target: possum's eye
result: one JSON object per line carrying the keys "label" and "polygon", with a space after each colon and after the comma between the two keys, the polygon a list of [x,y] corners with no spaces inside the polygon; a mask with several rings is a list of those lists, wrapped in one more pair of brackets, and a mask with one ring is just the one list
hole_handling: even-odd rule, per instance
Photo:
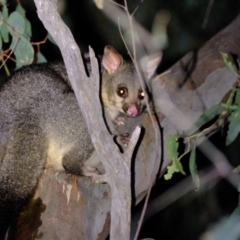
{"label": "possum's eye", "polygon": [[138,96],[139,100],[143,100],[145,96],[145,95],[144,91],[140,90],[139,89]]}
{"label": "possum's eye", "polygon": [[118,96],[123,97],[121,98],[126,98],[128,95],[128,91],[126,87],[121,87],[123,86],[119,87],[118,86],[117,92]]}

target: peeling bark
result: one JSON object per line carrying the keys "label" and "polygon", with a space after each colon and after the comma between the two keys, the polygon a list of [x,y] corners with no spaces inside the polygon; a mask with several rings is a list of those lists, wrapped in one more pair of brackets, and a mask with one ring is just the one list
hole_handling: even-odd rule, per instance
{"label": "peeling bark", "polygon": [[[223,62],[220,52],[237,55],[239,58],[240,54],[240,32],[240,16],[238,16],[231,24],[207,42],[202,48],[197,51],[189,53],[163,74],[159,75],[152,81],[152,85],[154,100],[161,121],[161,125],[164,130],[164,141],[168,135],[172,135],[177,133],[181,133],[191,127],[204,111],[212,106],[220,103],[228,93],[237,79],[236,75],[227,69]],[[169,164],[166,149],[164,151],[164,159],[163,170]]]}

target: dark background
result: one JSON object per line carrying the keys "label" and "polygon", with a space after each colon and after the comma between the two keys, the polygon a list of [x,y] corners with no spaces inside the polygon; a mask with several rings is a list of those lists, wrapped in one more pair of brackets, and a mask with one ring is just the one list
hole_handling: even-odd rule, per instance
{"label": "dark background", "polygon": [[[161,10],[165,10],[170,14],[171,18],[168,28],[168,47],[164,50],[164,58],[162,64],[162,70],[169,67],[187,53],[192,50],[201,47],[206,41],[231,22],[237,15],[240,9],[240,0],[228,0],[214,1],[208,23],[203,31],[202,26],[208,6],[210,0],[180,0],[182,1],[174,0],[163,1],[155,0],[128,0],[129,9],[134,10],[138,5],[139,7],[134,16],[147,30],[151,32],[152,24],[156,13]],[[82,52],[88,51],[89,44],[97,54],[102,54],[105,45],[111,45],[121,53],[126,55],[126,50],[119,33],[118,27],[107,18],[101,10],[97,8],[92,0],[66,0],[64,9],[62,13],[62,17],[71,30]],[[33,36],[32,41],[36,42],[44,39],[46,32],[37,17],[35,6],[32,0],[20,0],[21,3],[27,11],[27,16],[32,23]],[[41,47],[43,54],[47,57],[48,61],[58,59],[60,55],[56,48],[49,43]],[[15,0],[11,0],[14,4],[10,4],[10,8],[14,6]],[[109,0],[105,0],[106,4],[110,4]]]}
{"label": "dark background", "polygon": [[[240,0],[228,0],[214,1],[208,22],[205,29],[201,27],[203,23],[209,2],[209,0],[164,0],[149,0],[141,1],[133,0],[128,2],[131,10],[140,5],[135,15],[136,19],[147,29],[151,31],[152,24],[154,17],[159,10],[167,10],[171,17],[167,30],[168,34],[168,47],[163,50],[164,54],[163,61],[158,71],[161,72],[167,69],[187,53],[191,51],[199,48],[209,39],[226,26],[238,15],[240,8]],[[230,215],[237,206],[238,200],[238,191],[224,179],[215,184],[210,182],[208,186],[202,186],[200,192],[192,191],[180,198],[175,202],[161,211],[144,224],[141,234],[141,238],[150,237],[157,239],[171,240],[180,239],[198,239],[201,235],[224,217]],[[93,48],[96,54],[102,54],[104,46],[110,44],[125,56],[126,50],[119,34],[118,27],[107,18],[95,5],[93,1],[89,0],[71,0],[65,2],[65,9],[62,15],[64,20],[70,28],[82,52],[87,52],[89,45]],[[33,2],[29,0],[21,0],[23,6],[27,11],[27,17],[31,21],[33,33],[32,41],[37,42],[43,40],[47,34],[43,26],[37,17],[36,10]],[[189,175],[188,170],[188,160],[189,156],[182,160],[187,176],[183,176],[179,174],[175,174],[173,179],[169,181],[160,180],[153,190],[152,199],[167,190],[176,191],[177,196],[179,191],[171,187],[184,179]],[[47,43],[41,46],[41,51],[49,61],[62,59],[57,47],[48,41]],[[233,161],[234,166],[239,165],[239,157],[231,158],[233,151],[225,148],[224,139],[224,133],[220,133],[212,138],[218,148],[225,151]],[[199,153],[197,159],[199,169],[204,168],[212,163]],[[13,9],[16,2],[12,0],[9,6],[10,10]],[[238,147],[238,142],[230,148]],[[141,208],[139,206],[134,213]]]}

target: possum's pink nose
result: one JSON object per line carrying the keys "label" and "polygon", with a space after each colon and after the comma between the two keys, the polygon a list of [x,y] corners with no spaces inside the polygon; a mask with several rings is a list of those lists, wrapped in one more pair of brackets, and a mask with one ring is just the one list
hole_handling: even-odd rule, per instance
{"label": "possum's pink nose", "polygon": [[137,109],[136,105],[130,105],[127,111],[127,115],[131,117],[135,117],[138,113],[138,109]]}

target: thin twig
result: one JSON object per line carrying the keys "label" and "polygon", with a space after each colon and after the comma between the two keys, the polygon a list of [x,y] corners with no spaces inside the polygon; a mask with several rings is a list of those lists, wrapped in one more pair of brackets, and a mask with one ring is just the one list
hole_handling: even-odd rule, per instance
{"label": "thin twig", "polygon": [[[154,128],[157,150],[156,159],[154,166],[154,171],[155,169],[156,173],[153,172],[151,176],[150,183],[146,197],[144,205],[139,223],[134,239],[136,240],[139,234],[141,228],[148,203],[151,191],[156,175],[158,171],[158,167],[159,163],[158,158],[160,161],[160,155],[158,146],[160,145],[159,138],[158,127],[157,127],[155,122],[151,113],[150,107],[148,101],[147,104],[147,110]],[[139,69],[136,58],[137,58],[136,53],[136,49],[134,32],[133,23],[133,16],[137,8],[135,10],[132,15],[130,14],[126,0],[124,0],[124,2],[125,6],[123,8],[126,12],[129,21],[130,27],[131,36],[132,44],[132,51],[133,51],[132,55],[123,36],[120,25],[118,19],[119,31],[122,39],[132,61],[135,67],[142,89],[144,89],[144,86],[142,77],[140,72]]]}
{"label": "thin twig", "polygon": [[110,2],[119,7],[125,10],[126,11],[125,7],[123,5],[119,4],[112,0],[109,0]]}
{"label": "thin twig", "polygon": [[131,15],[132,18],[137,10],[138,10],[139,6],[137,6],[134,10]]}
{"label": "thin twig", "polygon": [[[131,57],[134,63],[136,60],[136,52],[135,39],[134,34],[133,23],[132,19],[133,19],[129,11],[127,3],[127,0],[124,0],[125,10],[128,17],[129,22],[130,26],[131,37],[132,43],[132,50],[133,52]],[[142,86],[140,87],[143,87],[142,81],[141,84]],[[136,63],[135,66],[136,68]]]}
{"label": "thin twig", "polygon": [[32,45],[36,45],[45,44],[48,38],[48,36],[46,36],[42,41],[36,42],[31,42]]}
{"label": "thin twig", "polygon": [[214,3],[214,0],[209,0],[209,2],[206,12],[202,26],[202,29],[205,29],[208,22],[212,7]]}
{"label": "thin twig", "polygon": [[9,59],[13,52],[13,50],[16,46],[18,42],[19,38],[18,40],[16,40],[12,48],[10,53],[7,57],[2,63],[0,66],[0,69],[5,65],[7,60]]}
{"label": "thin twig", "polygon": [[[159,129],[152,116],[150,108],[149,103],[147,103],[147,110],[149,114],[152,124],[153,124],[156,142],[156,160],[154,164],[154,169],[156,172],[156,174],[153,172],[151,175],[150,183],[148,189],[147,195],[145,201],[146,201],[142,212],[142,216],[140,221],[139,222],[138,230],[137,231],[136,236],[138,235],[141,227],[143,217],[145,213],[148,201],[151,191],[151,187],[152,187],[156,176],[159,170],[158,168],[160,164],[160,150],[159,145],[160,147],[160,142]],[[127,1],[125,0],[125,7],[120,6],[122,7],[120,8],[124,9],[127,15],[129,22],[129,26],[131,33],[132,38],[131,40],[133,49],[133,53],[131,53],[129,48],[123,36],[123,34],[120,25],[120,21],[118,18],[118,25],[120,34],[124,44],[135,67],[140,83],[141,86],[144,90],[144,86],[142,77],[137,63],[135,40],[133,28],[133,17],[132,19],[133,14],[130,14],[127,5]]]}
{"label": "thin twig", "polygon": [[118,17],[118,26],[119,32],[125,47],[131,59],[132,59],[130,50],[124,38],[121,28],[120,24],[120,20]]}
{"label": "thin twig", "polygon": [[37,47],[37,51],[40,52],[40,46],[41,44],[45,44],[48,38],[48,37],[47,35],[44,39],[44,40],[37,42],[31,42],[32,45],[36,45]]}
{"label": "thin twig", "polygon": [[[147,103],[147,110],[149,114],[151,121],[153,125],[155,134],[156,146],[157,151],[155,164],[154,165],[154,171],[155,169],[156,173],[153,172],[151,176],[150,183],[147,194],[145,200],[138,226],[137,230],[135,234],[134,240],[137,240],[143,221],[144,217],[147,207],[151,191],[156,175],[158,171],[157,165],[158,166],[159,164],[158,159],[160,159],[160,156],[158,148],[159,144],[159,138],[158,129],[151,113],[150,107],[148,101]],[[139,68],[136,59],[136,48],[134,34],[132,18],[132,15],[130,15],[129,11],[127,11],[128,18],[130,23],[130,28],[132,39],[132,43],[133,55],[134,56],[130,55],[132,61],[133,61],[141,86],[142,89],[144,89],[144,86],[142,76],[139,70]],[[128,10],[128,8],[125,4],[125,8]],[[127,4],[126,0],[124,1],[126,5]]]}

